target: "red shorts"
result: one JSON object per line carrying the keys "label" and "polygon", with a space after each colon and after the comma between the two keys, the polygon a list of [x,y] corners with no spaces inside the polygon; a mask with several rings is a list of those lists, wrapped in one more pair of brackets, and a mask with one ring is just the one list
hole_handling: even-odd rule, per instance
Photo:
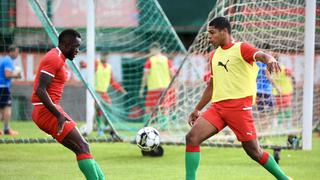
{"label": "red shorts", "polygon": [[[220,102],[216,103],[212,103],[208,109],[200,115],[219,130],[217,131],[221,131],[224,127],[229,126],[230,128],[236,135],[238,140],[242,142],[252,140],[256,138],[256,131],[253,118],[252,111],[252,97],[250,102],[248,99],[226,100],[221,103]],[[230,105],[224,106],[226,104],[231,104],[236,105],[236,107],[228,106]]]}
{"label": "red shorts", "polygon": [[33,110],[32,113],[32,118],[36,125],[42,130],[48,134],[49,134],[59,142],[61,142],[76,126],[76,122],[72,120],[70,116],[66,113],[64,111],[60,105],[56,105],[57,109],[67,117],[70,121],[66,121],[62,133],[59,135],[57,135],[58,123],[57,118],[43,105],[35,105]]}
{"label": "red shorts", "polygon": [[276,96],[276,99],[277,107],[282,108],[290,107],[292,103],[292,96],[293,95],[290,94],[286,95]]}
{"label": "red shorts", "polygon": [[[145,101],[145,106],[148,107],[152,107],[157,105],[159,100],[160,100],[161,95],[164,90],[150,90],[149,92],[148,90]],[[176,100],[175,91],[172,87],[171,89],[169,89],[163,102],[162,101],[162,106],[167,108],[170,107],[175,104]]]}

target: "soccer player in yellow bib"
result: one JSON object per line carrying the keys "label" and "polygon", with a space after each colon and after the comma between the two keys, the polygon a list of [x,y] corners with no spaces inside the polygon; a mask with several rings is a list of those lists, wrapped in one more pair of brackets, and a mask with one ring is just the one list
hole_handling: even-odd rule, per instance
{"label": "soccer player in yellow bib", "polygon": [[[144,66],[144,72],[140,92],[140,97],[144,96],[143,95],[143,91],[146,84],[148,89],[147,94],[145,100],[146,114],[145,119],[148,120],[155,108],[163,91],[167,88],[171,80],[174,75],[175,71],[172,61],[167,58],[166,56],[161,53],[161,47],[159,43],[156,42],[150,45],[150,52],[152,55],[146,62]],[[170,89],[167,93],[166,97],[161,106],[168,107],[172,107],[176,100],[174,93],[174,89]]]}
{"label": "soccer player in yellow bib", "polygon": [[[260,164],[274,176],[278,179],[285,180],[289,179],[281,169],[271,155],[263,150],[259,145],[256,134],[252,113],[252,106],[254,101],[254,97],[256,93],[256,79],[258,71],[256,61],[260,61],[266,64],[269,71],[277,73],[281,70],[274,57],[256,49],[248,43],[240,42],[233,43],[232,39],[230,22],[224,17],[218,17],[208,22],[207,30],[210,42],[217,48],[210,58],[211,74],[211,78],[199,102],[189,117],[188,123],[192,127],[186,136],[186,151],[185,158],[186,180],[196,180],[196,172],[200,162],[200,144],[205,140],[221,131],[224,127],[229,126],[236,135],[238,140],[241,141],[243,147],[246,153],[254,160]],[[211,101],[211,105],[202,113],[199,112]]]}
{"label": "soccer player in yellow bib", "polygon": [[[99,61],[98,59],[95,63],[95,89],[96,91],[104,101],[110,104],[112,103],[111,99],[109,96],[107,92],[110,85],[116,90],[125,94],[127,93],[125,89],[115,80],[112,73],[112,69],[110,65],[109,63],[108,65],[106,58],[108,57],[104,57]],[[96,107],[96,120],[98,127],[98,135],[100,136],[104,136],[104,118],[100,109],[100,108]]]}
{"label": "soccer player in yellow bib", "polygon": [[259,66],[259,70],[257,78],[257,93],[256,102],[258,113],[258,115],[259,121],[256,121],[258,125],[261,129],[266,129],[271,128],[274,123],[272,122],[276,119],[275,117],[276,113],[274,110],[276,105],[273,94],[273,90],[274,88],[277,93],[281,92],[281,89],[275,81],[273,77],[267,70],[267,65],[261,62],[259,62],[255,63]]}
{"label": "soccer player in yellow bib", "polygon": [[289,119],[292,118],[292,107],[291,109],[292,101],[292,96],[294,87],[293,86],[293,79],[292,70],[288,68],[284,65],[281,65],[281,73],[275,74],[273,77],[275,81],[275,83],[279,85],[281,89],[281,92],[277,91],[275,90],[277,89],[273,89],[273,93],[276,97],[276,102],[278,110],[278,120],[277,125],[284,126],[286,126],[286,128],[290,128],[292,124],[291,125],[292,121]]}

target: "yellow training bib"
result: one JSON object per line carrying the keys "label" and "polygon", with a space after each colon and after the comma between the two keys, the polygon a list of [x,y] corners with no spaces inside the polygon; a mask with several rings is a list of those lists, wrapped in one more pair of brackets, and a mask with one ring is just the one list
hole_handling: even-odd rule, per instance
{"label": "yellow training bib", "polygon": [[97,71],[96,69],[95,76],[95,87],[96,91],[103,92],[107,92],[107,90],[110,84],[111,78],[111,67],[108,63],[106,67],[105,68],[101,62],[98,62]]}
{"label": "yellow training bib", "polygon": [[168,64],[168,59],[166,56],[160,55],[155,55],[157,56],[153,56],[150,58],[151,66],[148,78],[147,79],[147,84],[148,90],[152,90],[161,89],[167,88],[171,80],[170,74],[170,70]]}
{"label": "yellow training bib", "polygon": [[227,49],[217,48],[212,59],[213,81],[213,87],[212,102],[218,102],[223,100],[245,98],[243,97],[251,96],[256,97],[256,80],[259,69],[255,62],[251,65],[242,58],[240,47],[242,43],[235,43],[231,48]]}

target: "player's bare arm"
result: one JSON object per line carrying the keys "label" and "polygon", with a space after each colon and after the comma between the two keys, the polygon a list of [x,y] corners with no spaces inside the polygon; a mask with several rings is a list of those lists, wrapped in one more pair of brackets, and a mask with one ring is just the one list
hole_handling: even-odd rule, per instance
{"label": "player's bare arm", "polygon": [[282,90],[281,89],[274,80],[271,75],[269,71],[267,69],[266,72],[266,76],[269,81],[270,81],[273,86],[277,91],[280,95]]}
{"label": "player's bare arm", "polygon": [[127,94],[127,91],[122,87],[120,83],[116,81],[113,75],[113,73],[111,73],[111,78],[110,83],[113,88],[120,92],[124,94]]}
{"label": "player's bare arm", "polygon": [[56,107],[49,96],[46,90],[46,89],[50,84],[53,78],[53,77],[44,73],[41,73],[39,77],[39,83],[37,88],[36,91],[37,96],[39,97],[44,105],[53,115],[57,117],[58,121],[58,135],[62,132],[65,121],[69,120],[62,114],[60,112]]}
{"label": "player's bare arm", "polygon": [[260,51],[255,54],[255,59],[258,61],[262,62],[267,65],[267,68],[270,73],[274,73],[272,72],[278,73],[282,70],[281,69],[278,62],[277,61],[274,57],[268,54],[261,51]]}
{"label": "player's bare arm", "polygon": [[19,72],[14,72],[10,70],[8,70],[6,68],[5,72],[5,76],[7,79],[12,78],[21,78],[21,73]]}
{"label": "player's bare arm", "polygon": [[212,97],[213,85],[212,79],[211,77],[209,83],[207,83],[207,86],[205,90],[202,95],[201,99],[200,100],[193,111],[189,116],[188,122],[190,126],[194,126],[193,125],[199,116],[200,112],[203,108],[204,107],[209,103]]}

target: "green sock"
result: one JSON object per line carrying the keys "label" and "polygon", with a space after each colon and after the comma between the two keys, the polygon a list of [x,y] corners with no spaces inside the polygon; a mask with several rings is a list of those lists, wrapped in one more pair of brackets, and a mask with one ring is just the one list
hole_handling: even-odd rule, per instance
{"label": "green sock", "polygon": [[291,118],[292,116],[292,112],[290,108],[286,108],[284,112],[285,114],[286,119],[287,118]]}
{"label": "green sock", "polygon": [[292,110],[290,108],[286,108],[285,113],[286,121],[286,125],[288,129],[291,129],[292,127],[292,118],[291,120],[292,116]]}
{"label": "green sock", "polygon": [[95,160],[93,160],[95,164],[95,167],[99,177],[99,180],[105,180],[105,176],[103,172],[98,164]]}
{"label": "green sock", "polygon": [[[197,169],[199,165],[200,161],[200,150],[199,146],[191,146],[187,145],[186,147],[185,160],[186,180],[194,180],[196,179],[196,175]],[[194,150],[194,149],[198,148],[196,149],[198,150]],[[193,148],[193,151],[192,149]]]}
{"label": "green sock", "polygon": [[263,164],[261,165],[267,170],[275,177],[279,180],[289,180],[289,179],[285,174],[280,167],[276,162],[273,157],[265,152],[264,151],[264,155],[263,155],[264,157],[266,153],[268,157],[268,158],[266,162]]}
{"label": "green sock", "polygon": [[98,128],[98,130],[101,130],[103,127],[103,116],[96,116],[96,120]]}
{"label": "green sock", "polygon": [[281,111],[280,109],[280,112],[278,114],[278,125],[282,125],[285,114],[282,109]]}
{"label": "green sock", "polygon": [[97,170],[96,171],[95,161],[92,159],[81,159],[83,160],[78,160],[78,165],[80,169],[85,176],[87,180],[99,180],[99,176]]}

